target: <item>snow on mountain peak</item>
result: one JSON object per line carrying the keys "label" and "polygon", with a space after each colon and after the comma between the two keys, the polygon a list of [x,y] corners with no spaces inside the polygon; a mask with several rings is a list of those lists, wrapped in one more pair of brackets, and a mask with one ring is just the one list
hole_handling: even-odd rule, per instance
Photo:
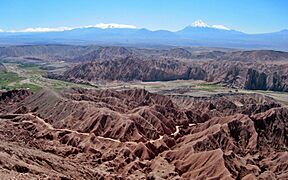
{"label": "snow on mountain peak", "polygon": [[223,25],[213,25],[210,27],[217,29],[228,30],[232,30]]}
{"label": "snow on mountain peak", "polygon": [[0,32],[27,32],[58,32],[70,30],[82,28],[99,28],[103,29],[116,28],[120,28],[135,29],[136,27],[136,26],[124,24],[119,24],[111,23],[107,24],[103,23],[98,23],[100,24],[92,25],[83,26],[73,27],[64,27],[66,26],[60,27],[56,27],[52,28],[48,27],[35,27],[37,28],[32,27],[24,29],[18,30],[11,30],[5,31],[1,29],[0,28]]}
{"label": "snow on mountain peak", "polygon": [[112,23],[108,24],[102,23],[98,23],[100,24],[85,26],[86,29],[87,27],[92,27],[104,29],[111,28],[125,28],[132,29],[136,29],[136,26],[132,25],[122,24],[118,24]]}
{"label": "snow on mountain peak", "polygon": [[203,28],[203,27],[207,28],[211,28],[225,30],[230,30],[230,29],[223,25],[213,25],[211,26],[206,23],[205,22],[201,20],[199,20],[195,21],[192,25],[194,27],[199,27]]}
{"label": "snow on mountain peak", "polygon": [[194,27],[210,27],[210,26],[201,20],[199,20],[195,21],[192,25]]}

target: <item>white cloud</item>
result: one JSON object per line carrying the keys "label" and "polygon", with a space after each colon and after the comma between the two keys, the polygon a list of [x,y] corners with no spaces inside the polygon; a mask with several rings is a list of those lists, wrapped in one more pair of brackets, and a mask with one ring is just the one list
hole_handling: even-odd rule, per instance
{"label": "white cloud", "polygon": [[0,32],[4,32],[4,30],[0,29]]}
{"label": "white cloud", "polygon": [[211,26],[201,20],[199,20],[195,21],[192,25],[194,27],[203,27],[212,28],[226,30],[230,30],[230,29],[223,25],[213,25]]}
{"label": "white cloud", "polygon": [[[44,27],[28,28],[20,30],[11,30],[6,32],[59,32],[63,31],[76,29],[81,28],[92,28],[90,27],[97,28],[105,29],[110,28],[128,28],[135,29],[136,27],[137,26],[122,24],[118,24],[112,23],[108,24],[102,23],[100,23],[95,25],[91,25],[76,27],[58,27],[52,28],[48,27]],[[0,31],[1,33],[1,28]]]}

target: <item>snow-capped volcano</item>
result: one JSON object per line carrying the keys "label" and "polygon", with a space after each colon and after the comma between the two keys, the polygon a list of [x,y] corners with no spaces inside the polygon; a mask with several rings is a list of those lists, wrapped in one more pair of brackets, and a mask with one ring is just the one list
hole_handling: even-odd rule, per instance
{"label": "snow-capped volcano", "polygon": [[211,25],[211,26],[206,23],[205,22],[201,20],[199,20],[195,21],[192,25],[193,27],[210,28],[225,30],[230,30],[230,29],[223,25]]}

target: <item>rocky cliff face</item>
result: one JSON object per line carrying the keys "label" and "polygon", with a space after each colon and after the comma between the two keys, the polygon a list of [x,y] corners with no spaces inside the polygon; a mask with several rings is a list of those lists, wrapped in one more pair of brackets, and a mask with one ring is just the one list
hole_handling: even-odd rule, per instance
{"label": "rocky cliff face", "polygon": [[278,72],[274,72],[272,76],[272,79],[270,76],[270,80],[271,78],[272,80],[272,83],[271,80],[269,82],[268,80],[269,86],[268,90],[279,91],[283,91],[288,92],[288,78],[287,74],[279,74]]}
{"label": "rocky cliff face", "polygon": [[255,62],[223,61],[184,62],[168,59],[143,59],[131,56],[130,57],[115,59],[110,61],[99,62],[97,61],[82,63],[74,67],[59,75],[51,74],[48,77],[77,82],[95,82],[101,80],[105,80],[114,81],[112,80],[129,81],[137,80],[146,81],[167,81],[180,79],[185,80],[191,79],[198,80],[202,80],[219,83],[232,88],[242,88],[254,90],[262,90],[287,91],[288,81],[288,63]]}
{"label": "rocky cliff face", "polygon": [[264,72],[261,72],[261,73],[254,69],[249,69],[247,75],[246,79],[245,86],[246,89],[257,90],[263,90],[282,91],[288,91],[288,86],[287,75],[281,74],[278,73],[280,72],[273,72],[269,74]]}
{"label": "rocky cliff face", "polygon": [[112,80],[131,81],[135,80],[150,81],[166,81],[180,79],[197,79],[201,80],[206,77],[206,73],[201,68],[197,67],[189,66],[185,63],[177,61],[163,60],[144,60],[137,58],[130,57],[126,58],[122,58],[118,60],[109,61],[101,62],[92,62],[81,64],[67,71],[62,75],[58,77],[58,78],[70,81],[74,81],[78,79],[87,81],[108,80]]}
{"label": "rocky cliff face", "polygon": [[257,71],[253,69],[249,69],[247,75],[245,85],[245,89],[257,90],[267,90],[267,76],[264,72],[260,73]]}

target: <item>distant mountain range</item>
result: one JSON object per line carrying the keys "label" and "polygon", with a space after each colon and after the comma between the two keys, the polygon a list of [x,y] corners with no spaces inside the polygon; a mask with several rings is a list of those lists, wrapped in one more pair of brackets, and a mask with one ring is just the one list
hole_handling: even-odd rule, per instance
{"label": "distant mountain range", "polygon": [[0,32],[0,45],[42,44],[84,44],[117,45],[140,46],[159,46],[163,45],[168,46],[203,46],[216,47],[233,48],[256,49],[268,49],[288,51],[288,30],[283,30],[278,32],[261,34],[249,34],[229,29],[223,26],[223,28],[219,24],[219,28],[211,26],[188,26],[181,30],[175,32],[164,30],[151,31],[147,29],[127,28],[104,28],[92,27],[78,28],[55,32]]}

